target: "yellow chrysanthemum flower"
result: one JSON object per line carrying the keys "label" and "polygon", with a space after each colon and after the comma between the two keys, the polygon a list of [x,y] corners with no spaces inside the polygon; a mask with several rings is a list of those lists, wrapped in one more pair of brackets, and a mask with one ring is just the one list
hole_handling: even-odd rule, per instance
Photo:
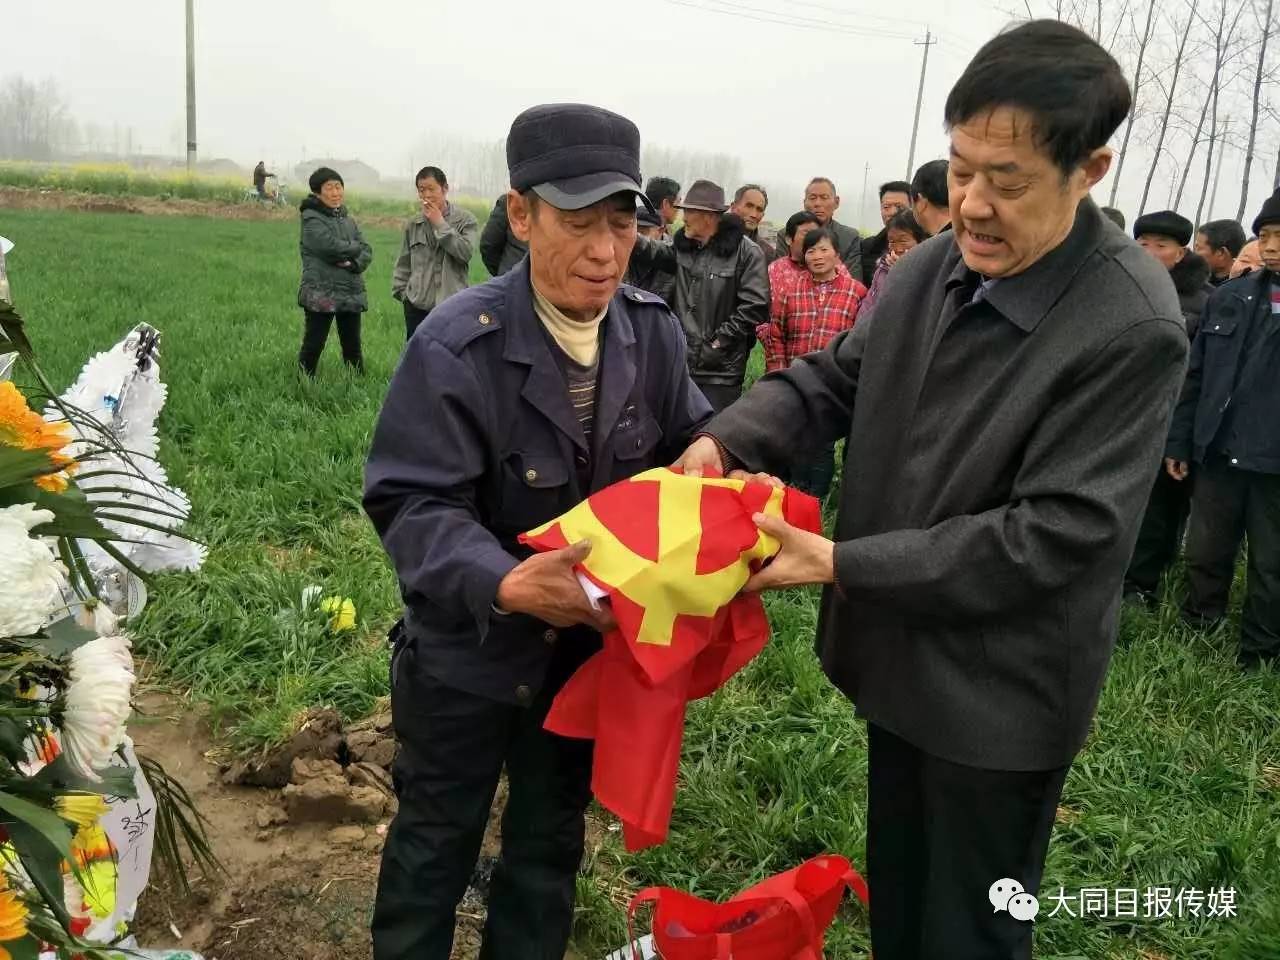
{"label": "yellow chrysanthemum flower", "polygon": [[38,450],[45,451],[52,465],[60,471],[36,477],[35,484],[48,492],[63,492],[68,486],[68,474],[76,469],[74,459],[61,451],[72,439],[70,424],[63,423],[49,423],[29,408],[25,398],[12,382],[4,381],[0,383],[0,444],[31,451]]}
{"label": "yellow chrysanthemum flower", "polygon": [[[6,882],[0,893],[0,943],[19,939],[27,935],[26,919],[28,915],[28,908],[18,897],[16,893],[9,889]],[[0,958],[8,958],[11,954],[0,946]]]}
{"label": "yellow chrysanthemum flower", "polygon": [[62,818],[71,822],[81,829],[94,826],[109,808],[101,796],[94,794],[68,794],[55,798],[54,805],[56,811]]}
{"label": "yellow chrysanthemum flower", "polygon": [[331,615],[331,628],[337,632],[346,632],[354,629],[356,625],[356,613],[354,602],[349,598],[343,598],[334,596],[322,599],[319,606],[322,611]]}

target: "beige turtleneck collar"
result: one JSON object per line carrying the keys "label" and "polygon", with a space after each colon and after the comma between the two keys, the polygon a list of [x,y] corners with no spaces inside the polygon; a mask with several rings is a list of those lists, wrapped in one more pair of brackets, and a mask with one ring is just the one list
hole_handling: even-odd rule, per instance
{"label": "beige turtleneck collar", "polygon": [[608,309],[607,305],[589,322],[574,321],[553,304],[531,283],[535,311],[544,326],[561,349],[580,366],[591,366],[596,363],[599,349],[599,327]]}

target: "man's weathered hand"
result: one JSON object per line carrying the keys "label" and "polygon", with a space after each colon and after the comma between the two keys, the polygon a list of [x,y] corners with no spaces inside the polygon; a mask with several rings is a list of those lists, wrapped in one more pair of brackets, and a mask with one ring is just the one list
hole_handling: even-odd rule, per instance
{"label": "man's weathered hand", "polygon": [[1166,458],[1165,463],[1165,467],[1169,476],[1175,480],[1180,481],[1185,480],[1189,473],[1189,465],[1187,462],[1178,460],[1171,458]]}
{"label": "man's weathered hand", "polygon": [[558,627],[586,624],[606,633],[617,625],[608,609],[594,610],[577,577],[573,567],[586,559],[591,551],[590,541],[583,540],[564,548],[531,556],[510,571],[499,584],[496,599],[497,606],[503,611],[524,613]]}
{"label": "man's weathered hand", "polygon": [[423,201],[423,211],[426,218],[433,226],[440,226],[444,221],[444,217],[442,212],[439,207],[429,201]]}
{"label": "man's weathered hand", "polygon": [[825,537],[795,527],[781,519],[758,513],[752,519],[760,530],[778,540],[781,545],[780,552],[745,584],[744,591],[754,592],[800,585],[832,583],[834,579],[834,543]]}
{"label": "man's weathered hand", "polygon": [[706,468],[718,473],[723,473],[723,464],[718,446],[710,437],[702,436],[695,439],[681,456],[672,466],[681,469],[686,476],[701,477]]}

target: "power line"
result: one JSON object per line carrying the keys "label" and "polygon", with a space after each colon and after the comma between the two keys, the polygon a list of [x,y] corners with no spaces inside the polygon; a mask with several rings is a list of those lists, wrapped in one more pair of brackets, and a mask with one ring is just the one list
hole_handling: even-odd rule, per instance
{"label": "power line", "polygon": [[[796,27],[801,29],[820,30],[824,32],[858,36],[910,40],[910,34],[859,28],[849,24],[839,24],[820,19],[778,14],[771,10],[730,4],[725,0],[704,0],[700,3],[689,0],[664,0],[669,4],[694,9],[706,13],[718,14],[761,23]],[[727,9],[705,5],[705,3],[722,3]]]}

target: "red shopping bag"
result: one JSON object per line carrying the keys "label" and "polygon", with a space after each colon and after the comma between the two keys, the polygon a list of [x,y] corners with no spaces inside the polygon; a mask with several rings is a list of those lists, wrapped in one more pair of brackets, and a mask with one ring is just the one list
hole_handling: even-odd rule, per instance
{"label": "red shopping bag", "polygon": [[846,888],[851,889],[865,905],[869,902],[867,884],[846,858],[826,854],[766,880],[719,905],[670,888],[653,887],[637,893],[629,908],[629,925],[633,957],[637,957],[633,927],[636,911],[646,903],[654,903],[652,930],[654,945],[663,960],[821,960],[825,932],[833,919]]}

